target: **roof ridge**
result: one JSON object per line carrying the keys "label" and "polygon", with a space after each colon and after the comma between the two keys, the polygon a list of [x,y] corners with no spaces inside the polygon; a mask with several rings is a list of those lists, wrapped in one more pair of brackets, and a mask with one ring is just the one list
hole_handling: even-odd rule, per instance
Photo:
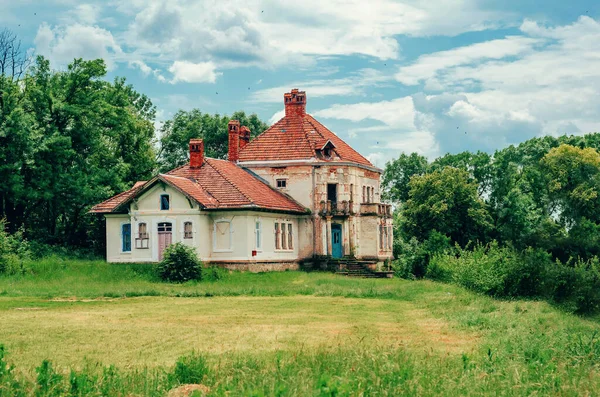
{"label": "roof ridge", "polygon": [[[372,166],[374,166],[369,160],[360,153],[353,148],[339,136],[335,133],[329,129],[317,120],[311,115],[310,114],[306,114],[307,118],[309,118],[309,123],[314,126],[314,123],[331,133],[351,150]],[[319,132],[319,133],[324,139],[328,139],[330,138],[326,138]]]}
{"label": "roof ridge", "polygon": [[[231,163],[227,160],[219,160],[210,158],[206,158],[205,161],[208,164],[222,177],[228,182],[243,196],[247,199],[250,203],[255,204],[253,200],[246,194],[232,181],[227,177],[216,167],[212,164],[211,164],[213,160],[228,162],[226,163]],[[238,168],[238,166],[232,163],[234,167]],[[212,161],[206,161],[210,159]]]}

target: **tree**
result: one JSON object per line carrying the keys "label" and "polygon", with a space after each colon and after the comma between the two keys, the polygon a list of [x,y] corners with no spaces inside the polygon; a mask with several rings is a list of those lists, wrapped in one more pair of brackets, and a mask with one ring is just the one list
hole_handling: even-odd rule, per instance
{"label": "tree", "polygon": [[485,203],[479,197],[477,191],[477,183],[472,180],[467,171],[451,167],[445,167],[431,173],[411,178],[409,185],[409,198],[404,205],[401,228],[406,240],[413,236],[422,242],[429,238],[431,231],[436,230],[440,233],[449,237],[453,243],[457,243],[464,246],[471,241],[484,241],[491,228],[491,219],[486,209]]}
{"label": "tree", "polygon": [[6,216],[11,232],[24,225],[27,236],[53,243],[88,246],[93,230],[94,218],[85,215],[90,206],[130,187],[136,180],[149,178],[156,168],[153,146],[153,126],[154,108],[148,98],[136,92],[120,78],[113,83],[105,81],[106,67],[102,60],[84,61],[80,59],[74,60],[65,71],[57,72],[51,70],[49,61],[39,56],[35,63],[19,83],[9,81],[0,127],[0,170],[8,176],[6,183],[0,184],[0,216]]}
{"label": "tree", "polygon": [[447,154],[434,160],[430,166],[430,171],[434,171],[449,166],[461,169],[466,170],[469,174],[478,184],[478,190],[479,194],[489,193],[493,167],[491,156],[484,152],[478,151],[474,153],[466,151],[458,154]]}
{"label": "tree", "polygon": [[385,168],[383,175],[382,182],[383,198],[396,203],[403,203],[408,199],[409,187],[409,180],[415,175],[422,175],[426,172],[428,164],[427,159],[423,156],[413,153],[409,155],[402,153],[397,159],[387,162]]}
{"label": "tree", "polygon": [[207,157],[226,159],[228,151],[228,132],[227,125],[230,119],[236,119],[249,128],[252,138],[265,131],[268,127],[265,123],[260,120],[256,114],[248,116],[242,111],[235,112],[231,117],[202,113],[198,108],[190,111],[179,110],[172,119],[165,122],[161,128],[160,135],[161,149],[158,158],[160,170],[164,172],[185,164],[188,160],[189,152],[188,148],[189,140],[193,138],[204,138],[205,152]]}

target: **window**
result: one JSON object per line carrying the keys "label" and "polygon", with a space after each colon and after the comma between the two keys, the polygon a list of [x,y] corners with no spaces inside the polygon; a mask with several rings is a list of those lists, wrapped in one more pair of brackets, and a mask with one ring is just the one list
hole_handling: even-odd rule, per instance
{"label": "window", "polygon": [[172,225],[171,223],[163,222],[162,223],[158,223],[158,232],[171,232],[172,230]]}
{"label": "window", "polygon": [[122,251],[125,252],[130,252],[131,250],[131,223],[127,223],[122,225]]}
{"label": "window", "polygon": [[371,188],[369,187],[367,187],[366,190],[367,195],[366,202],[369,203],[370,203],[371,192]]}
{"label": "window", "polygon": [[392,226],[388,226],[388,249],[391,250],[393,249],[393,231]]}
{"label": "window", "polygon": [[255,225],[255,246],[256,250],[261,250],[262,248],[262,225],[260,220],[256,220]]}
{"label": "window", "polygon": [[278,179],[276,180],[277,188],[285,189],[287,186],[287,180],[285,179]]}
{"label": "window", "polygon": [[164,194],[160,196],[160,209],[163,210],[169,210],[170,208],[169,196],[168,194]]}
{"label": "window", "polygon": [[350,201],[354,202],[354,185],[352,184],[350,184]]}
{"label": "window", "polygon": [[383,225],[379,225],[379,244],[380,250],[383,250],[383,245],[384,241],[383,234]]}
{"label": "window", "polygon": [[327,187],[327,200],[332,202],[332,206],[337,203],[337,184],[328,184]]}
{"label": "window", "polygon": [[147,249],[149,246],[149,235],[147,232],[147,224],[145,223],[139,223],[138,226],[138,234],[135,240],[135,243],[136,249]]}
{"label": "window", "polygon": [[232,231],[231,226],[231,222],[228,220],[222,220],[214,222],[214,249],[217,251],[228,251],[232,249],[231,243],[232,241],[231,235]]}
{"label": "window", "polygon": [[331,156],[331,150],[330,148],[327,148],[323,149],[323,156],[326,158],[330,158]]}
{"label": "window", "polygon": [[281,244],[280,233],[281,235],[280,228],[280,224],[276,222],[275,225],[275,249],[279,250],[280,248],[281,250]]}
{"label": "window", "polygon": [[275,250],[293,250],[293,228],[292,223],[282,222],[275,222]]}
{"label": "window", "polygon": [[370,202],[374,203],[375,202],[374,197],[374,192],[375,190],[373,186],[371,189],[371,198]]}
{"label": "window", "polygon": [[365,203],[366,203],[366,186],[363,186],[362,189],[362,202]]}
{"label": "window", "polygon": [[192,222],[184,222],[184,239],[192,239],[193,237],[193,235]]}

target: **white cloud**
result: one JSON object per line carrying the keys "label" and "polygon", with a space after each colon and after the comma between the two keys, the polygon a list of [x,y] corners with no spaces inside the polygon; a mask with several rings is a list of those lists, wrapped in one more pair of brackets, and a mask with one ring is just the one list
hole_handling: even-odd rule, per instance
{"label": "white cloud", "polygon": [[298,88],[307,92],[308,100],[313,97],[323,97],[328,96],[345,97],[358,95],[362,94],[364,88],[368,87],[372,88],[384,82],[388,81],[391,77],[373,69],[365,68],[350,74],[346,78],[331,79],[309,80],[290,83],[284,86],[273,87],[255,91],[252,95],[252,100],[256,102],[283,102],[283,94],[293,88]]}
{"label": "white cloud", "polygon": [[474,0],[457,0],[451,4],[444,0],[433,0],[426,3],[416,1],[374,0],[367,2],[360,0],[333,0],[325,2],[314,0],[281,3],[275,0],[235,0],[228,2],[200,2],[188,0],[156,0],[147,2],[135,1],[126,6],[120,6],[120,11],[136,15],[124,37],[128,44],[147,56],[197,63],[211,61],[218,62],[220,69],[245,65],[269,68],[293,63],[296,68],[304,68],[313,64],[315,57],[360,55],[383,59],[399,59],[400,48],[395,36],[401,35],[416,36],[451,35],[498,26],[514,19],[511,15],[485,10],[479,2]]}
{"label": "white cloud", "polygon": [[[504,39],[493,40],[486,42],[478,43],[445,51],[420,56],[417,61],[408,66],[401,67],[399,71],[396,75],[396,79],[400,82],[406,85],[418,85],[421,81],[431,79],[435,77],[437,72],[456,66],[474,63],[491,59],[502,59],[511,56],[517,56],[527,52],[531,52],[534,46],[542,40],[517,36],[512,36]],[[439,84],[436,80],[435,85],[440,88]]]}
{"label": "white cloud", "polygon": [[61,65],[65,65],[71,62],[75,58],[92,59],[103,58],[106,62],[108,68],[111,69],[115,67],[115,61],[123,55],[123,51],[109,31],[98,27],[84,25],[77,23],[69,26],[61,25],[53,27],[45,23],[39,26],[34,42],[38,53],[45,56],[51,60],[53,64]]}
{"label": "white cloud", "polygon": [[320,110],[315,113],[316,117],[350,120],[356,122],[368,119],[380,121],[394,130],[407,131],[414,130],[415,127],[414,122],[415,112],[412,97],[402,97],[391,101],[371,102],[364,102],[346,105],[336,104],[326,109]]}
{"label": "white cloud", "polygon": [[185,82],[190,83],[215,83],[217,78],[222,73],[217,73],[215,70],[216,66],[213,62],[195,63],[180,61],[175,61],[169,69],[173,76],[171,83]]}
{"label": "white cloud", "polygon": [[131,68],[136,68],[140,70],[142,74],[146,77],[152,75],[160,82],[167,82],[167,79],[164,77],[159,69],[154,69],[152,68],[144,62],[139,60],[129,61],[128,65]]}
{"label": "white cloud", "polygon": [[285,110],[281,110],[273,114],[269,120],[268,119],[268,124],[271,125],[275,123],[285,116]]}
{"label": "white cloud", "polygon": [[69,23],[74,20],[82,24],[87,25],[92,25],[96,24],[101,13],[101,7],[96,4],[79,4],[73,9],[66,13],[63,19],[63,23]]}

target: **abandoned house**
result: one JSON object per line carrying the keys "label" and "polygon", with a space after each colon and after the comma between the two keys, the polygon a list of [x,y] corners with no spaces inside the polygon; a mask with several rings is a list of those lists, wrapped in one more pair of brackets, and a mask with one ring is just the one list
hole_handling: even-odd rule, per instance
{"label": "abandoned house", "polygon": [[235,120],[229,122],[228,161],[204,157],[204,144],[200,138],[189,141],[189,163],[146,181],[137,182],[132,188],[94,206],[90,212],[104,214],[106,221],[107,262],[159,262],[166,246],[177,241],[193,246],[202,261],[231,268],[250,271],[296,269],[301,262],[324,256],[336,257],[353,256],[359,259],[380,262],[392,257],[392,229],[391,206],[380,202],[380,178],[382,171],[306,112],[306,92],[295,89],[284,95],[285,117],[251,141],[249,129]]}

